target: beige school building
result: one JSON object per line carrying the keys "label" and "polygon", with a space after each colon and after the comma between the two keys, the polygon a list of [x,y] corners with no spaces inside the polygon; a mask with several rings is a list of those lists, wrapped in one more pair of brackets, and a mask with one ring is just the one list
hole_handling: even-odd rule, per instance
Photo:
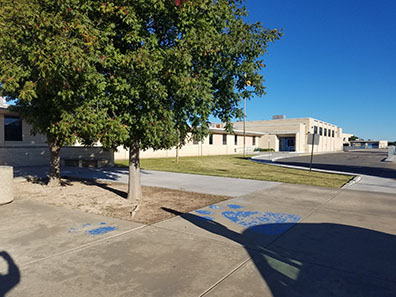
{"label": "beige school building", "polygon": [[[282,151],[288,152],[309,153],[312,147],[308,142],[308,135],[314,133],[319,142],[314,147],[314,152],[332,152],[341,151],[351,135],[343,133],[342,128],[330,123],[311,118],[285,119],[285,118],[278,119],[246,122],[246,128],[244,134],[242,122],[234,122],[234,131],[230,133],[224,130],[224,124],[212,124],[210,128],[210,135],[202,141],[196,141],[192,139],[184,146],[178,150],[179,156],[198,156],[243,154],[244,146],[244,135],[245,135],[245,153],[251,153],[259,149],[271,149],[277,152]],[[30,135],[31,127],[21,118],[16,114],[10,111],[4,101],[0,99],[0,165],[25,166],[32,166],[47,165],[49,161],[49,153],[46,138],[42,135]],[[128,159],[128,151],[121,147],[114,151],[106,151],[99,145],[91,147],[86,147],[79,145],[63,147],[61,151],[61,160],[63,165],[84,166],[101,166],[112,165],[115,160]],[[142,158],[176,157],[176,148],[168,150],[148,150],[140,152]]]}
{"label": "beige school building", "polygon": [[[334,152],[343,150],[343,144],[347,142],[349,138],[352,134],[343,133],[342,128],[327,122],[312,118],[307,118],[287,119],[283,117],[281,119],[277,119],[258,121],[247,121],[245,128],[246,142],[245,149],[247,153],[251,153],[259,149],[271,149],[277,152],[283,151],[288,152],[307,153],[311,152],[312,145],[308,143],[308,134],[314,134],[318,141],[318,145],[314,145],[314,152]],[[234,123],[234,129],[233,133],[225,132],[223,124],[212,124],[209,137],[200,142],[190,141],[178,151],[179,156],[199,156],[216,155],[239,154],[243,154],[243,122],[238,122]],[[151,158],[174,157],[176,154],[176,148],[169,150],[157,150],[159,151],[148,150],[140,153],[142,158]],[[120,147],[115,153],[115,160],[128,159],[128,151]]]}

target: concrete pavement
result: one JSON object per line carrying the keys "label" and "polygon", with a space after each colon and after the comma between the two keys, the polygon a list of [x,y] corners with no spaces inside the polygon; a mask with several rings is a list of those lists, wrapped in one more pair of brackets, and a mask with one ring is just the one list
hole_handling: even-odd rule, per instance
{"label": "concrete pavement", "polygon": [[[141,170],[141,182],[143,186],[147,186],[160,187],[187,191],[200,193],[229,196],[233,197],[243,195],[255,191],[272,187],[281,184],[276,182],[251,180],[232,178],[201,175],[166,172],[146,170]],[[128,169],[124,168],[89,168],[67,167],[62,167],[61,174],[63,176],[79,178],[118,182],[123,183],[128,183]],[[15,177],[22,176],[38,176],[43,177],[47,175],[48,167],[21,167],[13,169]]]}
{"label": "concrete pavement", "polygon": [[39,296],[261,296],[361,296],[396,296],[396,253],[396,200],[395,195],[281,184],[235,198],[150,226],[146,226],[41,204],[16,198],[14,203],[0,207],[0,296],[14,297]]}

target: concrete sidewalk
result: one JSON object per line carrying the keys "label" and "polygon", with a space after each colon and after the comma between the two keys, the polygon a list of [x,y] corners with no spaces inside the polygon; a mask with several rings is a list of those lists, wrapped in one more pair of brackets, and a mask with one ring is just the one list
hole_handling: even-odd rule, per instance
{"label": "concrete sidewalk", "polygon": [[[255,191],[272,187],[281,184],[276,182],[220,177],[191,174],[187,174],[145,170],[141,170],[141,184],[144,186],[160,187],[207,194],[222,195],[234,197],[247,194]],[[61,176],[89,179],[127,183],[128,181],[128,169],[124,168],[89,168],[67,167],[62,167]],[[14,176],[38,176],[43,177],[47,175],[48,167],[22,167],[14,169]]]}
{"label": "concrete sidewalk", "polygon": [[41,204],[27,200],[18,199],[13,203],[0,207],[0,296],[14,297],[41,296],[116,296],[273,296],[277,297],[296,296],[373,296],[390,297],[396,296],[396,253],[396,199],[393,195],[282,184],[222,202],[151,226],[146,226]]}

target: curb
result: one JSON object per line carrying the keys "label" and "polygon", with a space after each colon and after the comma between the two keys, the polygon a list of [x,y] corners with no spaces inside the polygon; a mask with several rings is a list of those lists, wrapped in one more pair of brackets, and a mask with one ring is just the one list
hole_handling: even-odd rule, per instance
{"label": "curb", "polygon": [[359,176],[356,176],[351,180],[343,186],[340,188],[347,188],[357,183],[359,183],[362,178],[361,175],[357,175]]}
{"label": "curb", "polygon": [[[308,170],[311,170],[307,167],[283,164],[267,160],[256,159],[250,158],[250,160],[254,162],[261,163],[269,165],[287,168],[310,171]],[[319,172],[333,174],[343,175],[354,176],[354,178],[351,182],[356,178],[359,177],[360,179],[358,179],[355,183],[361,180],[361,177],[353,173],[344,172],[340,171],[334,171],[322,169],[312,168],[312,172]]]}

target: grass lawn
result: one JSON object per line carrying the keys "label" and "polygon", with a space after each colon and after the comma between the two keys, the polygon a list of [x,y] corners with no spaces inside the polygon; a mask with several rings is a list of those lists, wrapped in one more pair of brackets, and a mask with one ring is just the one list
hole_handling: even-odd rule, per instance
{"label": "grass lawn", "polygon": [[[327,187],[336,188],[340,188],[352,178],[352,176],[314,172],[310,172],[307,170],[299,170],[257,163],[237,155],[230,155],[226,156],[180,157],[179,164],[177,164],[175,158],[171,158],[141,159],[141,169],[185,173],[240,178],[280,182],[298,184],[302,184]],[[129,165],[126,159],[121,161],[116,161],[116,166],[123,167]]]}

